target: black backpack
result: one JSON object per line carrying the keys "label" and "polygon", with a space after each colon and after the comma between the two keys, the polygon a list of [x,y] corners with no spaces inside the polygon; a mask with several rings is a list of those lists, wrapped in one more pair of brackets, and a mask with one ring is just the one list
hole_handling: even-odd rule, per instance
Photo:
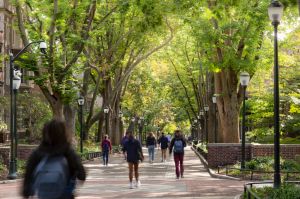
{"label": "black backpack", "polygon": [[63,155],[59,156],[47,156],[43,158],[36,168],[34,174],[34,181],[33,186],[35,194],[38,198],[43,199],[55,199],[62,198],[65,193],[68,184],[70,180],[70,176],[68,164],[67,159]]}

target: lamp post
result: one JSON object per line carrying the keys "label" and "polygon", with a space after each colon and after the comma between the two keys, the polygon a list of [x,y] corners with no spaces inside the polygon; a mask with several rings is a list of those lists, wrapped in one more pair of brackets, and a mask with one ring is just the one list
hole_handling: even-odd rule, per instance
{"label": "lamp post", "polygon": [[[17,106],[16,108],[17,91],[19,90],[21,83],[21,75],[22,75],[20,71],[18,70],[14,70],[13,83],[13,107],[14,121],[13,136],[15,140],[14,151],[14,161],[16,166],[17,164],[17,159],[16,161],[17,153],[18,144],[17,129]],[[15,168],[17,173],[17,165]]]}
{"label": "lamp post", "polygon": [[83,97],[81,95],[78,100],[78,104],[80,108],[80,152],[83,153],[83,136],[84,138],[83,131],[83,106],[85,101]]}
{"label": "lamp post", "polygon": [[[198,119],[194,119],[194,123],[195,124],[191,125],[195,127],[191,129],[195,129],[191,132],[194,132],[192,134],[193,140],[196,136],[198,141],[198,132],[199,128]],[[195,131],[196,129],[196,133]]]}
{"label": "lamp post", "polygon": [[[16,124],[16,111],[14,106],[15,100],[15,93],[17,89],[18,88],[13,86],[20,86],[21,82],[21,78],[17,79],[18,74],[17,76],[14,66],[14,61],[21,55],[22,55],[29,46],[35,43],[39,43],[41,52],[45,54],[45,50],[47,47],[46,43],[43,41],[35,41],[30,43],[29,43],[18,53],[14,56],[11,52],[9,55],[10,57],[9,65],[10,75],[10,96],[11,94],[10,103],[10,133],[10,138],[11,142],[10,151],[10,157],[9,170],[8,179],[16,179],[17,175],[16,171],[17,167],[16,165],[17,147],[17,137],[16,133],[17,129]],[[20,71],[19,74],[21,75]]]}
{"label": "lamp post", "polygon": [[279,79],[278,74],[279,76],[278,54],[278,48],[277,35],[278,25],[280,24],[280,20],[283,14],[283,5],[277,0],[273,0],[270,5],[269,4],[268,11],[269,17],[272,22],[272,24],[274,27],[274,188],[279,188],[281,183],[280,174],[280,126],[279,121],[280,123],[279,114]]}
{"label": "lamp post", "polygon": [[241,85],[243,88],[243,106],[242,123],[242,136],[241,134],[242,140],[242,144],[241,165],[241,169],[245,169],[245,118],[246,108],[245,104],[246,88],[248,85],[250,80],[250,76],[249,73],[245,72],[242,72],[240,75],[240,79]]}
{"label": "lamp post", "polygon": [[145,129],[143,135],[144,135],[143,138],[144,142],[146,139],[147,131],[147,127],[148,123],[146,122],[144,123]]}
{"label": "lamp post", "polygon": [[104,108],[105,118],[105,132],[107,136],[108,134],[108,130],[109,132],[108,125],[109,122],[108,119],[109,108],[107,107]]}
{"label": "lamp post", "polygon": [[214,142],[217,143],[217,121],[218,123],[217,114],[217,105],[216,107],[217,103],[217,97],[218,96],[214,95],[213,94],[212,101],[214,105],[214,112],[215,118],[214,133]]}
{"label": "lamp post", "polygon": [[206,139],[206,144],[208,144],[208,125],[207,127],[208,123],[208,116],[209,106],[208,105],[204,105],[205,115],[205,125]]}
{"label": "lamp post", "polygon": [[[199,115],[200,115],[200,119],[204,117],[204,111],[202,110],[200,110]],[[204,139],[204,134],[202,130],[201,131],[201,141],[203,145]],[[200,127],[201,127],[201,123],[200,122]],[[201,128],[201,129],[202,129],[203,128]]]}

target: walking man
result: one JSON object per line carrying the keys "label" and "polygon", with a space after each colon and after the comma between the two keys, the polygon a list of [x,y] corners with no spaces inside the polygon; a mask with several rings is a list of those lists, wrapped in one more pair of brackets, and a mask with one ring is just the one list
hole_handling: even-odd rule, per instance
{"label": "walking man", "polygon": [[129,182],[130,180],[129,188],[132,189],[133,187],[133,169],[134,171],[136,181],[135,186],[136,187],[138,188],[141,184],[139,178],[139,174],[138,169],[139,165],[139,161],[143,161],[144,158],[142,150],[142,147],[140,143],[137,139],[135,139],[132,132],[131,131],[127,131],[126,135],[128,136],[128,140],[124,145],[123,150],[124,154],[126,151],[129,171]]}
{"label": "walking man", "polygon": [[109,153],[111,153],[112,147],[110,140],[108,139],[108,135],[106,135],[105,134],[104,139],[101,144],[102,149],[103,161],[103,165],[107,166],[108,164]]}
{"label": "walking man", "polygon": [[176,170],[176,178],[179,179],[179,177],[183,178],[184,168],[183,162],[184,156],[184,147],[186,147],[186,141],[182,135],[182,132],[179,130],[175,130],[174,134],[175,134],[174,138],[171,141],[171,142],[169,149],[170,156],[173,150],[175,164]]}
{"label": "walking man", "polygon": [[159,137],[158,144],[160,145],[162,156],[162,162],[166,162],[166,152],[169,144],[169,140],[168,139],[163,132],[160,138]]}

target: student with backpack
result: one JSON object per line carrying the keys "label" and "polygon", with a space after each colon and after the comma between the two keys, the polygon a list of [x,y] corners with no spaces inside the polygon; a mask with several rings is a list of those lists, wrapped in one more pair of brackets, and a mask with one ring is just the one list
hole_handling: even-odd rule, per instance
{"label": "student with backpack", "polygon": [[169,144],[169,140],[168,139],[165,135],[163,131],[162,134],[158,141],[159,146],[160,145],[162,156],[162,162],[165,162],[166,160],[166,152]]}
{"label": "student with backpack", "polygon": [[184,158],[184,147],[186,147],[186,141],[182,135],[182,132],[179,130],[175,130],[174,135],[175,135],[173,139],[171,141],[169,149],[169,153],[171,154],[173,149],[175,166],[176,168],[176,177],[178,180],[180,175],[182,179],[183,178],[184,168],[183,162]]}
{"label": "student with backpack", "polygon": [[45,124],[42,131],[42,142],[31,154],[27,162],[22,189],[22,196],[27,199],[31,196],[36,196],[41,199],[70,199],[74,198],[73,192],[75,188],[75,183],[76,179],[83,181],[86,179],[86,172],[81,162],[80,158],[72,148],[70,137],[66,130],[65,123],[57,119],[53,119]]}
{"label": "student with backpack", "polygon": [[126,151],[129,171],[129,182],[130,180],[129,188],[132,189],[133,189],[133,170],[134,172],[136,181],[135,186],[137,189],[141,184],[139,178],[139,162],[144,160],[144,158],[141,144],[138,140],[134,138],[132,131],[127,131],[126,134],[128,138],[128,141],[124,144],[123,149],[122,149],[125,154]]}
{"label": "student with backpack", "polygon": [[103,140],[101,144],[102,150],[103,161],[103,165],[107,166],[108,165],[109,153],[111,153],[112,147],[110,140],[108,139],[108,135],[105,135]]}

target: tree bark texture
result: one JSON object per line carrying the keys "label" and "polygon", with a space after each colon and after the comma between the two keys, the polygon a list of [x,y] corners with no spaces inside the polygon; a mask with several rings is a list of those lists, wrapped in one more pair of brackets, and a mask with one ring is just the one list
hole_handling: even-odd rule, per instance
{"label": "tree bark texture", "polygon": [[224,69],[220,72],[215,74],[215,93],[219,94],[217,101],[218,112],[220,119],[220,125],[222,130],[218,136],[220,141],[226,143],[238,143],[240,139],[239,132],[239,113],[240,103],[238,89],[238,81],[236,72],[229,68],[230,69]]}

